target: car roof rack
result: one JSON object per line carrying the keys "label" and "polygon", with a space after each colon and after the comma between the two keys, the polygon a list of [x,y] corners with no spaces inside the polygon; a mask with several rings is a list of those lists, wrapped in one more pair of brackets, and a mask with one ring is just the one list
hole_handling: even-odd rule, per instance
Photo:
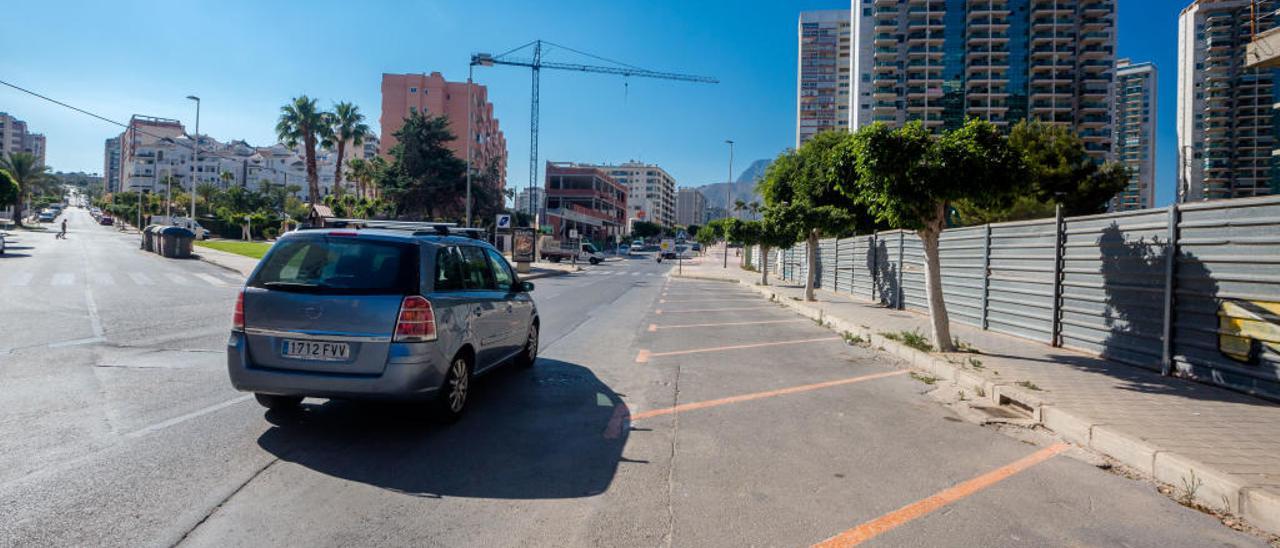
{"label": "car roof rack", "polygon": [[355,219],[349,218],[330,218],[325,220],[325,228],[346,228],[363,229],[374,228],[379,229],[407,231],[419,236],[426,235],[456,235],[478,239],[483,239],[484,229],[458,227],[456,223],[385,220]]}

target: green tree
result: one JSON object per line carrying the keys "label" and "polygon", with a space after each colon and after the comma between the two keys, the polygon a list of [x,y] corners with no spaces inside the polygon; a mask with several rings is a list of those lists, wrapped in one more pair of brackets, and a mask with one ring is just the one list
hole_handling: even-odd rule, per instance
{"label": "green tree", "polygon": [[335,104],[333,112],[326,115],[332,140],[336,153],[336,160],[334,178],[334,193],[339,195],[343,193],[342,183],[346,145],[349,140],[354,147],[359,147],[363,145],[365,137],[370,131],[369,126],[364,123],[365,117],[354,104],[347,102],[340,102]]}
{"label": "green tree", "polygon": [[8,171],[0,169],[0,207],[6,206],[17,202],[21,193],[19,184]]}
{"label": "green tree", "polygon": [[971,118],[964,126],[935,136],[917,121],[895,129],[879,123],[864,127],[836,151],[835,171],[841,176],[840,189],[868,209],[875,217],[894,227],[914,230],[921,240],[925,258],[925,282],[934,343],[940,351],[954,351],[942,290],[939,254],[939,237],[945,227],[951,205],[962,199],[981,207],[1005,207],[1025,178],[1026,168],[1020,153],[1009,145],[1008,139],[991,123]]}
{"label": "green tree", "polygon": [[758,221],[752,221],[753,225],[748,230],[753,231],[755,245],[760,246],[761,256],[761,285],[768,285],[769,252],[774,249],[787,249],[793,246],[797,240],[795,236],[796,230],[792,221],[798,214],[789,210],[798,207],[790,204],[782,204],[772,207],[766,206],[761,208],[762,219]]}
{"label": "green tree", "polygon": [[[200,201],[205,205],[206,213],[211,213],[213,198],[221,191],[219,187],[211,183],[200,183],[194,190]],[[229,174],[227,171],[222,173]]]}
{"label": "green tree", "polygon": [[[219,179],[222,183],[222,188],[228,188],[235,179],[235,175],[229,171],[222,171],[219,175]],[[204,184],[209,184],[207,183],[201,183]]]}
{"label": "green tree", "polygon": [[845,132],[828,131],[816,135],[797,150],[784,151],[766,170],[765,177],[759,184],[759,190],[767,205],[774,208],[774,224],[777,229],[794,231],[793,239],[805,241],[808,266],[805,284],[805,300],[814,302],[817,252],[819,240],[825,236],[842,236],[856,232],[858,216],[868,217],[853,199],[839,190],[839,178],[833,164],[835,157],[834,151],[849,138]]}
{"label": "green tree", "polygon": [[1026,167],[1026,178],[1009,203],[997,208],[982,207],[967,200],[958,200],[955,205],[962,223],[967,225],[1049,217],[1054,215],[1055,206],[1060,204],[1064,215],[1073,216],[1100,213],[1106,210],[1108,201],[1128,185],[1129,174],[1125,165],[1113,162],[1099,165],[1088,153],[1081,138],[1066,126],[1023,120],[1010,129],[1008,144],[1021,155]]}
{"label": "green tree", "polygon": [[644,221],[637,221],[632,224],[631,233],[634,238],[645,239],[660,236],[663,232],[662,227],[655,223]]}
{"label": "green tree", "polygon": [[54,180],[50,174],[50,169],[40,163],[37,157],[31,153],[21,152],[14,152],[0,159],[0,168],[7,172],[18,186],[18,198],[14,203],[15,221],[19,227],[23,225],[22,220],[24,216],[23,206],[31,196],[43,194],[54,186]]}
{"label": "green tree", "polygon": [[398,142],[390,151],[393,160],[380,178],[380,184],[385,190],[388,199],[397,205],[397,213],[401,215],[428,216],[434,219],[449,214],[456,214],[462,202],[460,198],[465,192],[465,165],[445,144],[455,139],[446,118],[429,116],[420,112],[413,112],[406,118],[403,127],[394,134]]}
{"label": "green tree", "polygon": [[281,107],[281,113],[276,128],[277,137],[290,148],[303,145],[308,189],[308,197],[311,202],[318,203],[321,195],[316,160],[316,149],[323,142],[327,142],[331,134],[331,130],[326,113],[319,110],[315,99],[303,95],[293,99],[292,102]]}
{"label": "green tree", "polygon": [[695,240],[705,248],[711,246],[719,240],[721,236],[716,226],[709,225],[700,227],[694,235]]}

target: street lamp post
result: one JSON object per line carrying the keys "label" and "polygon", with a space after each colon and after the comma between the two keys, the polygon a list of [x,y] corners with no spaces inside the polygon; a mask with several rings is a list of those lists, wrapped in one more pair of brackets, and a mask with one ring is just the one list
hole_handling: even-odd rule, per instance
{"label": "street lamp post", "polygon": [[189,195],[190,203],[190,218],[194,224],[196,218],[195,203],[196,174],[199,167],[199,140],[200,132],[199,128],[200,116],[200,109],[201,101],[199,97],[190,94],[187,99],[195,101],[196,105],[196,115],[195,138],[193,142],[194,147],[193,160],[193,168]]}
{"label": "street lamp post", "polygon": [[[729,146],[729,161],[728,176],[726,188],[726,213],[730,211],[733,191],[733,164],[734,140],[724,140]],[[727,268],[727,257],[729,242],[726,233],[724,243],[724,255],[722,268]]]}

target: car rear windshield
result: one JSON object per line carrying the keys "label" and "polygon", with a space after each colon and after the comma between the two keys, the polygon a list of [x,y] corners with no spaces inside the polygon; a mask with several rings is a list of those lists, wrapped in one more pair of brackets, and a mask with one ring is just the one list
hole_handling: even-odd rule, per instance
{"label": "car rear windshield", "polygon": [[417,249],[415,245],[351,237],[319,237],[290,239],[277,243],[266,257],[262,266],[248,285],[267,289],[311,293],[340,294],[412,294],[418,292],[418,270]]}

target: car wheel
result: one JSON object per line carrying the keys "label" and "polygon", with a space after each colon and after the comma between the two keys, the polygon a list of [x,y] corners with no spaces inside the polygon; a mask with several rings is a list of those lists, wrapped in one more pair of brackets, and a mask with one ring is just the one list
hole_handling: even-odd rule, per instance
{"label": "car wheel", "polygon": [[274,395],[255,393],[254,396],[258,403],[265,408],[274,411],[286,411],[296,409],[301,403],[304,397],[298,396],[288,396]]}
{"label": "car wheel", "polygon": [[467,356],[459,353],[452,361],[446,373],[445,381],[441,388],[437,403],[438,408],[441,419],[447,422],[453,422],[459,419],[464,411],[470,392],[471,366]]}
{"label": "car wheel", "polygon": [[589,261],[591,265],[598,265],[600,262],[600,260],[596,258],[590,258]]}
{"label": "car wheel", "polygon": [[530,324],[529,331],[526,343],[522,351],[516,358],[516,363],[521,367],[527,368],[532,367],[535,363],[538,350],[538,343],[539,329],[537,324]]}

